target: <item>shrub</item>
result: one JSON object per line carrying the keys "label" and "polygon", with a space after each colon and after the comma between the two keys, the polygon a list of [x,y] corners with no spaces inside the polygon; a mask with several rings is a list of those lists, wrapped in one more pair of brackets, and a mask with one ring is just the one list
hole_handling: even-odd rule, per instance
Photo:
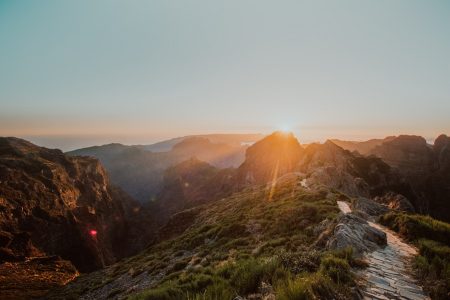
{"label": "shrub", "polygon": [[321,256],[319,252],[314,250],[306,252],[297,252],[299,253],[284,252],[284,251],[279,254],[279,259],[282,265],[287,269],[294,274],[298,274],[305,271],[310,272],[314,272],[318,270],[320,263]]}
{"label": "shrub", "polygon": [[350,270],[350,266],[346,260],[344,259],[333,256],[328,256],[322,259],[320,267],[320,271],[323,275],[328,276],[335,282],[339,284],[346,283],[350,282],[352,278]]}
{"label": "shrub", "polygon": [[300,300],[323,299],[335,299],[336,297],[333,285],[328,278],[318,273],[314,273],[314,274],[303,277],[299,277],[295,279],[290,279],[286,282],[278,286],[276,290],[277,299],[284,300]]}
{"label": "shrub", "polygon": [[428,258],[433,258],[437,256],[438,257],[450,261],[450,247],[435,241],[423,239],[419,241],[419,249],[420,253]]}
{"label": "shrub", "polygon": [[237,263],[232,271],[230,278],[230,282],[236,289],[239,293],[243,294],[247,294],[256,291],[259,285],[263,279],[271,280],[274,273],[278,266],[278,262],[276,261],[263,262],[255,259],[249,259],[249,260],[238,262]]}
{"label": "shrub", "polygon": [[304,278],[299,278],[295,280],[289,279],[286,283],[282,284],[276,289],[277,299],[284,300],[301,300],[312,299],[313,296],[307,282]]}

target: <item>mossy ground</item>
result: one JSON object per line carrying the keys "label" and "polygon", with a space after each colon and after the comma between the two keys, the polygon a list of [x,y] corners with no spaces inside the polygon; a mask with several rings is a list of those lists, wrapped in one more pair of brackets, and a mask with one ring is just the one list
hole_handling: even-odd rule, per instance
{"label": "mossy ground", "polygon": [[[55,293],[54,297],[75,298],[82,294],[100,295],[104,296],[107,292],[111,298],[131,297],[129,299],[231,299],[238,295],[248,295],[256,293],[273,293],[285,299],[311,299],[325,295],[329,298],[342,299],[348,298],[353,280],[349,267],[354,263],[348,252],[335,253],[314,250],[312,246],[319,233],[315,228],[324,220],[332,220],[340,213],[335,200],[343,195],[324,190],[308,191],[302,188],[298,179],[290,179],[278,184],[272,193],[264,186],[248,189],[216,202],[205,205],[198,209],[192,224],[182,233],[150,247],[138,255],[120,262],[101,271],[82,276],[66,288]],[[176,226],[176,217],[172,221]],[[263,286],[269,287],[265,292]]]}

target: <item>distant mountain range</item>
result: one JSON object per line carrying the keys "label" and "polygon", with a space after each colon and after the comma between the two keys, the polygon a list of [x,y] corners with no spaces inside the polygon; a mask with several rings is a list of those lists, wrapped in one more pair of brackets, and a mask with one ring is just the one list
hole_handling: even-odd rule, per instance
{"label": "distant mountain range", "polygon": [[211,143],[218,144],[227,144],[233,146],[241,146],[247,144],[251,144],[263,138],[265,136],[262,134],[206,134],[202,135],[193,135],[175,138],[163,141],[148,145],[136,145],[145,150],[155,152],[166,152],[172,150],[173,146],[177,144],[186,139],[189,139],[195,137],[204,138],[208,139]]}
{"label": "distant mountain range", "polygon": [[112,182],[121,188],[134,198],[143,203],[151,201],[161,191],[164,173],[166,169],[190,158],[196,158],[219,168],[237,167],[245,160],[245,152],[248,146],[264,136],[258,134],[216,134],[212,135],[202,135],[177,138],[151,145],[129,146],[118,144],[111,144],[80,149],[66,153],[72,156],[90,156],[99,159],[109,173]]}

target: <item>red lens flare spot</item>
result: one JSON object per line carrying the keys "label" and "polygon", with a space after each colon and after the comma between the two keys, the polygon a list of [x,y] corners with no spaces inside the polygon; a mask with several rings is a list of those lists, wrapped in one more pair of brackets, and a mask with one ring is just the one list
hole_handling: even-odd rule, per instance
{"label": "red lens flare spot", "polygon": [[92,237],[96,237],[97,235],[97,231],[95,230],[90,230],[89,233]]}

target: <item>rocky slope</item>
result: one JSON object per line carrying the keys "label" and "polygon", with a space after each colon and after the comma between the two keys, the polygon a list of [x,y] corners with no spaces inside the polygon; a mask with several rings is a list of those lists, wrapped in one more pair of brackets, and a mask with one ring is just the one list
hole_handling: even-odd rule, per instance
{"label": "rocky slope", "polygon": [[[127,221],[137,215],[140,207],[123,193],[111,186],[105,171],[95,158],[67,157],[61,151],[42,148],[17,138],[0,138],[0,245],[2,261],[19,261],[29,257],[51,255],[57,255],[72,262],[80,271],[90,271],[112,263],[122,256],[139,249],[128,247],[126,242],[134,239],[131,228],[132,222]],[[145,235],[143,230],[136,230],[138,235]]]}

